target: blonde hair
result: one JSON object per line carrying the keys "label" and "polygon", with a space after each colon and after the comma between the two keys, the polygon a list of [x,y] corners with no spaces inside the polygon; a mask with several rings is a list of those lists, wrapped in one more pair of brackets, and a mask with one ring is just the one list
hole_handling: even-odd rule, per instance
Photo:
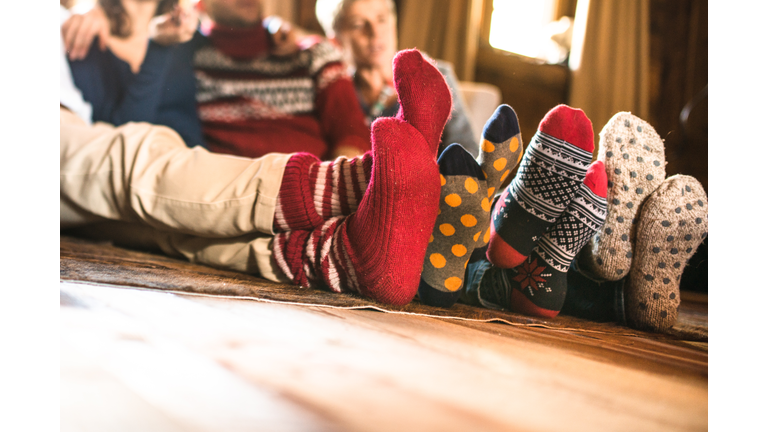
{"label": "blonde hair", "polygon": [[[328,38],[334,38],[340,29],[347,9],[355,2],[360,0],[317,0],[315,7],[316,16],[325,33]],[[393,15],[396,19],[396,7],[393,0],[379,0],[385,2]]]}

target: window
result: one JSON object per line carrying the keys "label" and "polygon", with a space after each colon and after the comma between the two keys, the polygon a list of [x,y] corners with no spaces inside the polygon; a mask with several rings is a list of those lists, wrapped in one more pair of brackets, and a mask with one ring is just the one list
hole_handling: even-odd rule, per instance
{"label": "window", "polygon": [[570,41],[570,28],[573,22],[570,18],[564,17],[557,21],[553,21],[555,14],[557,0],[493,0],[493,10],[491,15],[489,41],[490,45],[494,48],[515,53],[523,56],[543,59],[550,63],[560,63],[567,57]]}

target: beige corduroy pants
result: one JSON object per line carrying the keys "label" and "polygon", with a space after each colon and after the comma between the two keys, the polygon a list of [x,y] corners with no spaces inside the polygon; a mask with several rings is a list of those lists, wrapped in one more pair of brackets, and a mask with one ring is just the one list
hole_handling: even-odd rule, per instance
{"label": "beige corduroy pants", "polygon": [[158,247],[170,255],[183,256],[191,261],[260,275],[270,280],[284,281],[272,258],[270,245],[276,201],[289,154],[270,154],[258,159],[251,159],[211,153],[202,148],[188,148],[178,134],[170,128],[143,123],[130,123],[117,127],[103,123],[88,125],[64,107],[60,110],[60,229],[101,225],[115,237]]}

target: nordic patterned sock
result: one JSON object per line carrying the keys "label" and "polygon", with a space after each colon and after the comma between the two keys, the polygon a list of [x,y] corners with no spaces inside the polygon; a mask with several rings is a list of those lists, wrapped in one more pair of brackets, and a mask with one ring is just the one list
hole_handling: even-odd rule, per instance
{"label": "nordic patterned sock", "polygon": [[296,153],[287,162],[278,196],[273,224],[274,232],[281,232],[295,230],[311,230],[317,228],[330,218],[354,213],[367,187],[372,167],[372,154],[368,152],[363,155],[353,158],[340,157],[333,161],[320,162],[314,155],[307,153]]}
{"label": "nordic patterned sock", "polygon": [[629,273],[633,258],[636,231],[637,215],[644,200],[661,184],[665,177],[665,158],[663,141],[648,123],[627,112],[620,112],[613,116],[600,133],[600,142],[597,160],[605,162],[608,179],[608,214],[605,224],[579,256],[580,264],[597,276],[606,280],[614,281],[623,278]]}
{"label": "nordic patterned sock", "polygon": [[[295,231],[277,234],[271,246],[279,268],[295,283],[309,287],[327,286],[335,292],[348,291],[355,292],[383,303],[401,305],[410,302],[418,288],[423,262],[431,232],[437,216],[440,194],[440,176],[435,158],[439,140],[429,143],[419,130],[405,121],[397,118],[380,118],[372,124],[373,164],[370,182],[356,212],[349,216],[330,219],[313,231]],[[405,113],[423,111],[422,105],[430,107],[440,102],[449,104],[444,117],[433,118],[442,131],[450,111],[450,92],[442,75],[415,50],[399,52],[394,61],[395,85],[413,86],[417,82],[432,90],[420,98],[400,99]],[[421,122],[420,128],[431,130],[431,126]]]}
{"label": "nordic patterned sock", "polygon": [[443,152],[438,160],[441,184],[439,213],[431,236],[424,261],[418,293],[421,303],[432,306],[451,307],[459,298],[468,261],[475,247],[483,244],[481,236],[489,224],[491,207],[486,192],[487,188],[484,174],[473,157],[460,144],[451,144]]}
{"label": "nordic patterned sock", "polygon": [[700,183],[692,176],[676,175],[667,179],[648,197],[641,210],[638,223],[634,262],[625,287],[625,307],[628,324],[634,328],[661,332],[667,330],[675,324],[680,303],[679,281],[687,262],[707,235],[708,225],[708,202],[706,193]]}
{"label": "nordic patterned sock", "polygon": [[490,262],[501,268],[514,268],[521,264],[530,253],[543,233],[552,225],[563,212],[582,183],[588,166],[591,162],[594,146],[591,122],[582,111],[560,104],[548,112],[540,123],[539,128],[525,152],[518,172],[495,206],[492,214],[490,239],[487,255]]}
{"label": "nordic patterned sock", "polygon": [[561,216],[553,227],[545,233],[529,259],[515,269],[504,269],[494,266],[485,259],[469,263],[466,279],[466,288],[460,300],[467,304],[500,310],[511,310],[537,316],[550,317],[557,315],[566,298],[568,262],[573,263],[573,257],[604,220],[606,211],[605,199],[599,195],[605,195],[606,183],[604,169],[599,162],[595,162],[590,167],[584,181],[565,213]]}
{"label": "nordic patterned sock", "polygon": [[597,160],[589,168],[583,183],[566,210],[557,221],[543,236],[531,254],[522,265],[508,271],[507,275],[513,288],[510,294],[510,310],[528,315],[552,318],[560,312],[565,300],[567,288],[567,272],[575,256],[603,224],[607,213],[605,199],[607,184],[604,164]]}
{"label": "nordic patterned sock", "polygon": [[[501,104],[485,124],[481,139],[481,150],[477,160],[486,178],[487,188],[487,197],[489,202],[507,179],[509,175],[521,160],[523,152],[522,140],[517,115],[509,105]],[[484,246],[489,242],[490,236],[490,224],[483,233],[480,247]]]}

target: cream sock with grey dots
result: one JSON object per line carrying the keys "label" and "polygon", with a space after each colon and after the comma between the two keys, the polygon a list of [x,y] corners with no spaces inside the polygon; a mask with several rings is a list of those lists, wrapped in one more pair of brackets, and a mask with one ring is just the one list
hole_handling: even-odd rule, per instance
{"label": "cream sock with grey dots", "polygon": [[636,241],[634,262],[625,289],[625,308],[628,324],[634,328],[656,331],[663,331],[673,326],[677,319],[677,312],[680,302],[679,283],[685,266],[707,234],[708,226],[708,202],[706,193],[700,183],[693,176],[675,175],[665,180],[647,199],[640,213]]}
{"label": "cream sock with grey dots", "polygon": [[620,112],[612,117],[600,133],[598,159],[605,164],[608,183],[607,202],[608,214],[604,225],[585,247],[579,258],[582,265],[599,277],[611,281],[619,280],[629,274],[633,259],[637,219],[637,215],[645,199],[661,184],[665,177],[665,161],[663,141],[652,127],[646,122],[628,112]]}

